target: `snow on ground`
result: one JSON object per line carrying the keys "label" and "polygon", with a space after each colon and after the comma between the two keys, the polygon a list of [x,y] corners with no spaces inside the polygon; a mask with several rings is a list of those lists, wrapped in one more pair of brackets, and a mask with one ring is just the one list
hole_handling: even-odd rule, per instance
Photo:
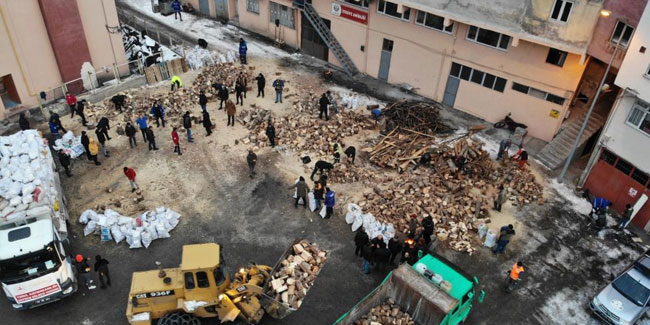
{"label": "snow on ground", "polygon": [[550,319],[552,324],[599,324],[590,315],[585,308],[585,302],[588,302],[592,298],[584,292],[578,292],[574,291],[570,288],[566,288],[546,300],[540,311],[546,316],[545,319],[540,319],[540,323],[547,323]]}
{"label": "snow on ground", "polygon": [[591,205],[588,201],[583,198],[579,197],[570,189],[565,184],[557,182],[557,179],[554,179],[549,182],[550,187],[554,190],[571,204],[571,208],[576,212],[583,215],[588,215],[592,209]]}
{"label": "snow on ground", "polygon": [[291,57],[290,54],[276,47],[249,38],[249,34],[231,25],[225,25],[217,21],[200,17],[187,13],[183,13],[183,21],[175,20],[173,15],[164,16],[159,13],[153,13],[150,0],[122,0],[122,2],[129,4],[143,15],[147,17],[155,20],[175,29],[181,30],[197,39],[202,38],[208,42],[210,48],[214,48],[223,52],[234,51],[238,51],[238,42],[239,38],[244,38],[247,42],[249,56],[256,56],[280,58],[281,57]]}
{"label": "snow on ground", "polygon": [[353,110],[360,107],[365,107],[369,105],[373,105],[375,104],[381,107],[385,107],[387,103],[369,95],[365,94],[361,94],[354,91],[348,88],[336,85],[334,86],[330,86],[329,90],[336,94],[341,98],[341,102],[344,102],[346,97],[349,98],[356,96],[356,103],[357,107],[353,108]]}

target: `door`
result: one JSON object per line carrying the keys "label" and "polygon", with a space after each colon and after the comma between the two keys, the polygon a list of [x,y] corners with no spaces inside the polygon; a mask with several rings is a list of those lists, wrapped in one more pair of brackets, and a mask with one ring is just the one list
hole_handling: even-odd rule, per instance
{"label": "door", "polygon": [[228,8],[227,1],[229,0],[215,0],[215,5],[216,17],[219,18],[224,19],[228,19]]}
{"label": "door", "polygon": [[209,0],[199,0],[199,9],[201,14],[208,16],[210,15],[209,2]]}
{"label": "door", "polygon": [[[307,54],[322,60],[328,61],[328,54],[329,52],[328,47],[317,32],[316,30],[304,15],[304,14],[301,10],[301,49],[303,53]],[[331,21],[326,19],[321,19],[329,29],[331,25]]]}
{"label": "door", "polygon": [[383,39],[380,63],[378,77],[378,79],[386,81],[388,80],[390,64],[391,57],[393,46],[393,41],[388,39]]}
{"label": "door", "polygon": [[443,99],[443,104],[448,105],[448,106],[453,108],[455,103],[455,100],[457,93],[460,81],[460,79],[450,75],[447,82],[445,91]]}

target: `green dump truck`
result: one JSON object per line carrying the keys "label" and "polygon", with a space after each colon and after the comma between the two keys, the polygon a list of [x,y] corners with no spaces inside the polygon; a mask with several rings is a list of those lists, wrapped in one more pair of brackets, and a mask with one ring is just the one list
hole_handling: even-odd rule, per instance
{"label": "green dump truck", "polygon": [[422,258],[414,265],[403,264],[395,270],[389,273],[380,285],[336,321],[333,325],[347,325],[352,324],[376,306],[390,298],[414,319],[417,324],[426,325],[430,324],[453,325],[458,324],[466,319],[473,306],[474,298],[482,302],[485,294],[482,290],[477,294],[478,279],[468,275],[450,262],[440,256],[428,254]]}

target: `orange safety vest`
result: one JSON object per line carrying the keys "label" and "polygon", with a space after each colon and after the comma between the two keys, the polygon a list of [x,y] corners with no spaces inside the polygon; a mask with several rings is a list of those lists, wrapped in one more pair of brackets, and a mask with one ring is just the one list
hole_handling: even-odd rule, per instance
{"label": "orange safety vest", "polygon": [[522,265],[521,267],[516,264],[518,263],[515,263],[512,268],[510,273],[510,277],[514,280],[518,280],[521,272],[524,272],[524,268]]}

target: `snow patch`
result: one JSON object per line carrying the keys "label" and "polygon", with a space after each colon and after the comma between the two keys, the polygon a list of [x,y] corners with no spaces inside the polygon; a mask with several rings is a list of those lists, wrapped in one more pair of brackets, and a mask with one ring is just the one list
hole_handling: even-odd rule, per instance
{"label": "snow patch", "polygon": [[568,288],[566,288],[557,293],[545,302],[540,311],[554,324],[566,324],[570,318],[572,324],[587,324],[593,321],[585,308],[585,302],[590,299],[585,292],[575,292]]}
{"label": "snow patch", "polygon": [[557,179],[550,180],[550,187],[554,189],[559,195],[568,201],[571,205],[572,210],[580,214],[587,215],[592,211],[592,205],[588,201],[583,198],[579,197],[570,189],[564,184],[557,181]]}
{"label": "snow patch", "polygon": [[207,302],[203,301],[185,301],[184,304],[185,309],[189,312],[192,312],[199,308],[208,304]]}

